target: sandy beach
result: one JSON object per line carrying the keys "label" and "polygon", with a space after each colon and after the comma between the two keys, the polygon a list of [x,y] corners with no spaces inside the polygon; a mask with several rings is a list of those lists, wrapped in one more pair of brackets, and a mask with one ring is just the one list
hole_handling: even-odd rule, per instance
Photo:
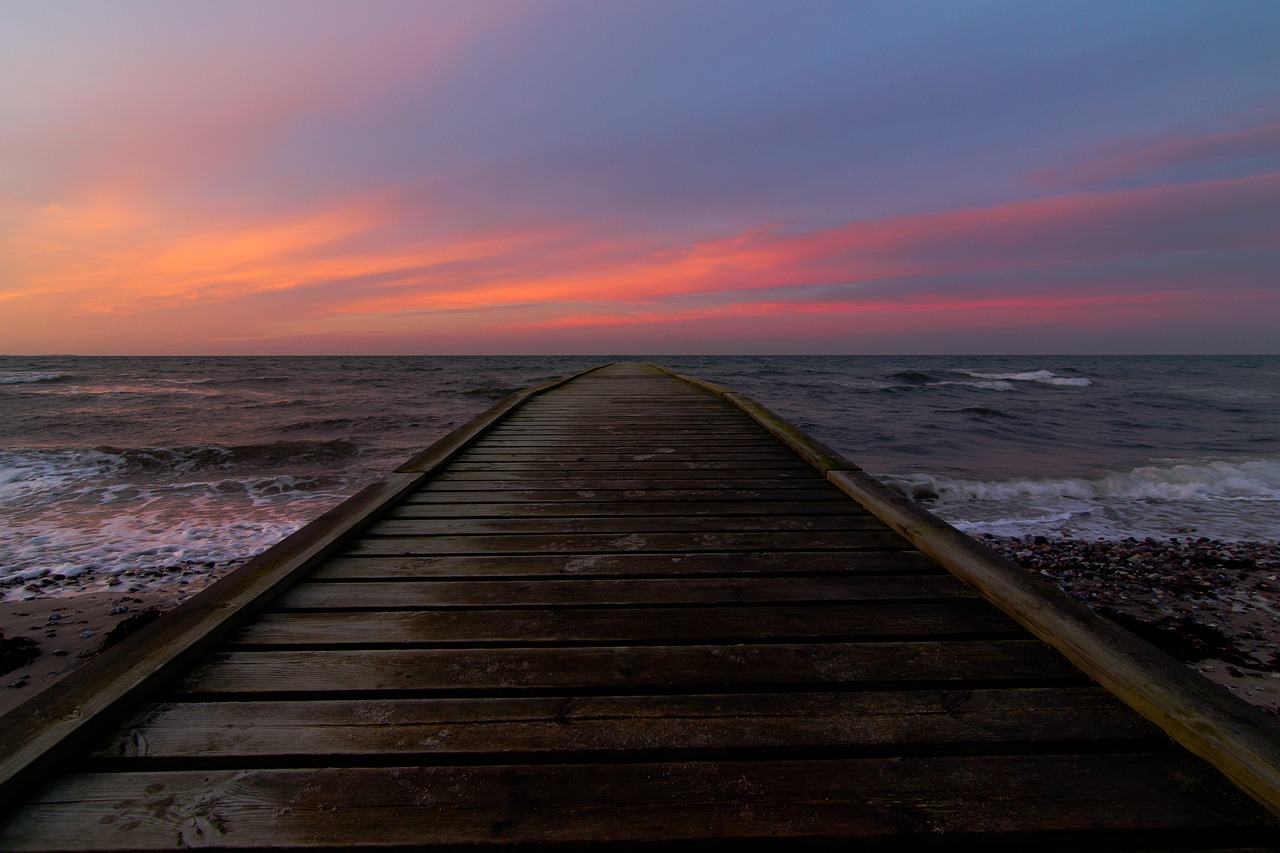
{"label": "sandy beach", "polygon": [[[1128,628],[1242,698],[1274,715],[1280,712],[1280,544],[1225,542],[1206,539],[1095,541],[981,537],[984,544]],[[9,710],[62,677],[101,650],[105,639],[124,622],[124,631],[157,612],[170,609],[227,573],[232,567],[193,566],[176,575],[150,571],[99,577],[89,574],[71,578],[44,577],[35,582],[11,581],[0,589],[0,628],[4,667],[19,664],[0,674],[0,713]]]}
{"label": "sandy beach", "polygon": [[0,714],[6,712],[68,674],[111,643],[182,602],[231,570],[229,566],[170,576],[155,572],[97,578],[90,574],[71,579],[43,578],[34,583],[9,582],[0,586]]}

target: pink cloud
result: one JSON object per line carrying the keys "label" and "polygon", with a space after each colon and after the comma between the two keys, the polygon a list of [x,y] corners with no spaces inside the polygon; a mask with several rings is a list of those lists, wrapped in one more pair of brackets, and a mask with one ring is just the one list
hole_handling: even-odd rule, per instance
{"label": "pink cloud", "polygon": [[1204,252],[1280,249],[1280,174],[1254,178],[1064,196],[882,220],[861,221],[822,231],[790,233],[771,226],[678,247],[658,246],[642,251],[633,244],[613,251],[575,249],[571,260],[561,255],[560,232],[554,245],[532,241],[518,251],[498,256],[460,276],[453,268],[407,276],[397,287],[357,291],[328,305],[327,311],[352,314],[485,308],[523,302],[589,302],[645,305],[679,297],[747,298],[748,291],[781,291],[788,288],[884,282],[907,277],[1029,273]]}
{"label": "pink cloud", "polygon": [[1246,159],[1261,156],[1280,156],[1280,121],[1271,121],[1242,129],[1148,142],[1127,140],[1087,153],[1080,161],[1043,169],[1032,173],[1031,179],[1041,185],[1055,188],[1099,185],[1134,175],[1148,175],[1182,165]]}
{"label": "pink cloud", "polygon": [[519,322],[509,325],[514,329],[548,329],[681,324],[703,324],[707,322],[747,318],[768,318],[780,324],[796,321],[806,322],[814,316],[881,324],[894,318],[914,324],[921,323],[921,315],[934,315],[934,322],[952,326],[960,315],[971,319],[982,316],[987,322],[1073,324],[1136,309],[1148,310],[1175,301],[1167,293],[1142,293],[1118,295],[1075,293],[1035,296],[1008,293],[979,295],[929,293],[915,295],[900,300],[854,299],[808,302],[759,301],[734,303],[714,308],[677,311],[666,309],[643,309],[618,313],[594,313],[558,316],[540,321]]}
{"label": "pink cloud", "polygon": [[[127,196],[84,197],[79,206],[0,210],[20,224],[0,247],[13,272],[1,287],[19,339],[48,332],[69,317],[108,314],[149,318],[158,325],[185,313],[185,306],[218,307],[243,341],[386,336],[434,340],[490,337],[498,329],[550,335],[613,328],[759,327],[803,336],[803,330],[950,328],[1008,323],[1067,325],[1170,309],[1159,274],[1143,271],[1206,255],[1237,260],[1280,249],[1280,174],[1250,178],[1067,195],[879,220],[863,220],[809,233],[773,225],[681,244],[609,233],[596,223],[549,222],[452,233],[447,210],[400,200],[393,194],[371,195],[296,213],[226,219],[206,213],[177,215]],[[1213,279],[1178,278],[1182,290],[1217,290],[1236,286],[1231,264],[1219,260]],[[1043,276],[1072,283],[1057,292],[1034,291]]]}

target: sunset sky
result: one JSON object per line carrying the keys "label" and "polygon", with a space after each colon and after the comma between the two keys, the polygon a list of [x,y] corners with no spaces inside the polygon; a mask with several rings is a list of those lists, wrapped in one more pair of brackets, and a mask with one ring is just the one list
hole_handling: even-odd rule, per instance
{"label": "sunset sky", "polygon": [[0,9],[0,353],[166,354],[187,353],[891,353],[1280,352],[1280,4],[1272,0],[1007,2],[744,0],[324,0],[14,1]]}

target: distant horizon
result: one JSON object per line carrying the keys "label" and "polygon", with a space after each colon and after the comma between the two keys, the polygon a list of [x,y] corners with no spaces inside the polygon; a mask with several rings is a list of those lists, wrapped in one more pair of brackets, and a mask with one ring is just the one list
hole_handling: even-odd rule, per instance
{"label": "distant horizon", "polygon": [[959,353],[1269,354],[1277,350],[1280,281],[1280,4],[1264,0],[1034,3],[994,0],[912,4],[893,0],[621,0],[608,4],[563,0],[372,0],[350,3],[131,0],[128,6],[72,0],[0,7],[0,61],[11,84],[0,95],[0,347],[22,353],[259,354],[643,352],[952,354]]}
{"label": "distant horizon", "polygon": [[1056,351],[1052,352],[881,352],[874,353],[834,352],[809,353],[795,352],[760,353],[736,352],[712,353],[673,352],[661,353],[575,353],[565,352],[531,353],[288,353],[22,353],[0,354],[0,359],[43,358],[295,358],[574,358],[631,359],[676,358],[861,358],[927,357],[948,358],[1059,358],[1082,357],[1113,358],[1181,358],[1280,357],[1280,352],[1078,352]]}

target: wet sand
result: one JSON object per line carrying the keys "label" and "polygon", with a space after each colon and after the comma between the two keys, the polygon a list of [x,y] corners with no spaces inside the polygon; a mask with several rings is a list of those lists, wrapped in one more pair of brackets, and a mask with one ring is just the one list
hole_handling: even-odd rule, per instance
{"label": "wet sand", "polygon": [[[230,565],[176,573],[144,572],[96,577],[91,574],[61,579],[46,577],[34,582],[0,584],[0,715],[12,709],[97,654],[114,629],[119,634],[140,626],[155,614],[172,609],[234,568]],[[30,656],[35,656],[15,667],[9,666]]]}

